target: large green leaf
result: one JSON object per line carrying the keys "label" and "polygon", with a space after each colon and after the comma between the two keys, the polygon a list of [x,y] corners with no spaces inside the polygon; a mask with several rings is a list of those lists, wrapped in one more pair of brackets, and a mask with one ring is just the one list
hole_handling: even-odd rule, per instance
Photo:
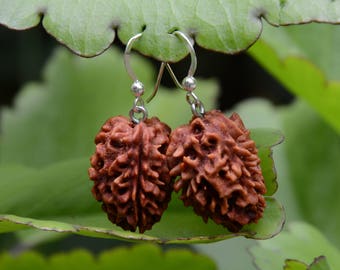
{"label": "large green leaf", "polygon": [[29,228],[60,232],[70,232],[88,236],[110,238],[151,241],[163,243],[176,243],[207,242],[216,241],[238,236],[244,236],[254,238],[269,238],[280,231],[284,220],[281,206],[272,198],[266,198],[267,204],[264,217],[258,223],[246,226],[238,233],[230,233],[226,229],[210,221],[207,225],[197,216],[193,212],[191,208],[184,207],[178,196],[174,195],[171,203],[160,223],[156,224],[152,230],[142,234],[126,232],[110,223],[100,208],[99,204],[93,199],[90,191],[92,183],[88,179],[87,173],[88,159],[80,159],[76,160],[70,160],[52,165],[40,170],[36,169],[14,166],[6,166],[0,167],[0,197],[2,202],[0,206],[0,232],[4,233]]}
{"label": "large green leaf", "polygon": [[250,54],[291,91],[305,100],[330,124],[340,133],[340,108],[339,104],[340,100],[340,54],[339,50],[340,40],[340,28],[336,26],[312,24],[304,26],[295,26],[284,28],[276,29],[272,27],[266,27],[260,41],[250,50]]}
{"label": "large green leaf", "polygon": [[38,253],[32,252],[27,252],[17,256],[12,256],[8,254],[0,254],[0,269],[5,270],[21,270],[28,269],[43,270],[47,269],[56,270],[62,269],[69,270],[77,270],[90,269],[94,270],[115,269],[122,269],[126,270],[141,269],[157,270],[162,269],[167,270],[179,268],[190,270],[212,270],[216,269],[215,263],[207,257],[202,255],[196,254],[184,249],[171,249],[163,252],[159,246],[148,244],[134,246],[131,248],[117,248],[103,252],[95,257],[87,251],[83,250],[76,250],[66,253],[55,254],[49,257],[44,257]]}
{"label": "large green leaf", "polygon": [[186,53],[186,49],[181,42],[170,33],[177,29],[193,34],[198,44],[203,47],[213,50],[232,53],[244,50],[256,41],[262,30],[262,18],[275,25],[282,25],[303,23],[314,21],[333,23],[340,23],[340,5],[339,1],[323,0],[305,0],[301,1],[289,0],[225,0],[221,1],[197,0],[184,1],[178,0],[166,1],[134,0],[126,1],[120,0],[74,1],[60,0],[56,1],[40,0],[0,0],[0,23],[14,29],[24,29],[35,26],[41,21],[47,31],[78,54],[86,56],[92,56],[103,52],[113,41],[117,32],[119,38],[125,43],[130,37],[144,30],[144,37],[136,44],[136,48],[144,54],[168,61],[180,60]]}
{"label": "large green leaf", "polygon": [[[304,223],[292,223],[289,227],[289,232],[284,231],[276,237],[267,241],[258,242],[257,246],[251,248],[251,254],[254,256],[255,262],[259,269],[264,270],[281,269],[286,259],[286,269],[291,270],[334,269],[339,269],[340,265],[340,251],[335,248],[316,228]],[[296,261],[298,261],[310,264],[308,267],[302,268],[303,264]]]}

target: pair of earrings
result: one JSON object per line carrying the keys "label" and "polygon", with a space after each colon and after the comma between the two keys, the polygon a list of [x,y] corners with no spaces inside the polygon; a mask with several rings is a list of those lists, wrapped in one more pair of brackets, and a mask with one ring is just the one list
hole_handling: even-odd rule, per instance
{"label": "pair of earrings", "polygon": [[131,38],[127,44],[124,56],[126,69],[134,81],[131,88],[135,98],[130,114],[130,119],[122,116],[113,117],[107,120],[95,138],[96,150],[91,158],[90,179],[94,181],[92,192],[97,201],[102,202],[102,208],[107,214],[110,221],[126,230],[135,231],[138,227],[140,233],[152,228],[153,224],[159,221],[171,198],[172,191],[181,192],[180,198],[186,206],[192,206],[196,214],[200,215],[206,223],[210,217],[215,222],[224,226],[233,232],[237,232],[246,224],[257,221],[262,217],[265,206],[264,195],[266,191],[255,144],[250,138],[250,133],[245,127],[240,117],[235,113],[229,118],[217,110],[205,112],[203,104],[194,93],[196,86],[194,75],[197,63],[194,49],[188,37],[180,31],[175,31],[175,35],[185,42],[190,52],[191,63],[188,75],[180,85],[168,63],[162,63],[155,88],[156,93],[165,66],[170,73],[177,86],[187,91],[186,98],[191,107],[193,117],[189,124],[178,127],[173,131],[156,117],[149,118],[142,97],[144,90],[143,84],[138,81],[129,64],[129,57],[133,42],[142,36],[141,33]]}

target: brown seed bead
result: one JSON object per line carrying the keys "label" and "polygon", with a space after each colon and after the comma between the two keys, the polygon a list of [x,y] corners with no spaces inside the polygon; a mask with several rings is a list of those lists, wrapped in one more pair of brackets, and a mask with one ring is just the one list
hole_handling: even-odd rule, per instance
{"label": "brown seed bead", "polygon": [[249,132],[244,126],[239,116],[235,113],[229,118],[217,110],[205,114],[203,118],[194,117],[189,124],[180,127],[173,131],[167,151],[168,162],[171,177],[181,176],[174,186],[176,192],[182,190],[181,198],[186,206],[192,206],[195,212],[202,217],[206,223],[209,217],[215,222],[224,226],[233,232],[237,232],[245,225],[252,222],[256,222],[262,217],[265,206],[265,201],[263,195],[266,191],[263,176],[259,165],[260,161],[254,141],[250,139]]}
{"label": "brown seed bead", "polygon": [[147,119],[137,124],[132,123],[130,120],[122,116],[117,116],[107,120],[95,138],[96,150],[94,154],[91,158],[91,167],[89,170],[89,177],[95,182],[92,191],[95,198],[102,203],[102,208],[107,214],[110,221],[126,230],[135,231],[138,226],[140,234],[150,229],[155,223],[159,221],[170,200],[173,185],[170,177],[165,154],[169,141],[170,128],[156,118]]}

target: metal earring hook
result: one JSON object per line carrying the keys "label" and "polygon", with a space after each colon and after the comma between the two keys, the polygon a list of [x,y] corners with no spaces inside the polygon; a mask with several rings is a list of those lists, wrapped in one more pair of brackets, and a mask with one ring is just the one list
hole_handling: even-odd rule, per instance
{"label": "metal earring hook", "polygon": [[[170,75],[174,82],[177,87],[183,89],[183,90],[192,91],[196,88],[196,82],[194,77],[193,77],[196,71],[197,67],[197,59],[195,51],[193,47],[193,45],[189,37],[182,32],[180,31],[174,31],[173,34],[176,35],[184,41],[190,53],[191,61],[190,67],[189,68],[188,75],[184,78],[182,83],[179,82],[171,67],[169,63],[165,62],[162,62],[160,68],[159,75],[158,74],[157,80],[157,84],[154,89],[153,93],[151,95],[147,100],[147,104],[148,103],[153,99],[157,92],[159,87],[160,81],[162,76],[159,76],[161,74],[163,74],[164,67],[166,67]],[[193,89],[191,88],[194,87]]]}
{"label": "metal earring hook", "polygon": [[133,71],[130,64],[130,55],[133,44],[133,43],[141,37],[143,33],[139,33],[137,34],[131,38],[130,39],[126,45],[126,47],[124,53],[124,62],[126,70],[129,75],[132,79],[133,81],[137,81],[138,80],[137,77]]}
{"label": "metal earring hook", "polygon": [[205,109],[203,104],[196,95],[193,91],[196,89],[196,80],[194,77],[197,67],[197,59],[195,51],[192,43],[191,42],[189,37],[180,31],[176,31],[172,34],[176,35],[185,42],[185,44],[189,51],[191,59],[190,67],[187,75],[182,81],[182,83],[179,82],[171,67],[169,63],[165,63],[167,69],[174,82],[178,88],[182,89],[187,91],[186,97],[187,101],[191,107],[192,112],[195,116],[199,117],[203,117],[205,113]]}
{"label": "metal earring hook", "polygon": [[158,91],[161,81],[164,71],[166,64],[165,62],[161,62],[161,63],[157,77],[155,87],[154,85],[154,89],[152,93],[148,99],[146,101],[147,103],[152,102],[150,101],[154,98]]}
{"label": "metal earring hook", "polygon": [[166,63],[166,67],[169,73],[177,87],[183,89],[187,91],[193,91],[196,87],[196,82],[194,76],[195,73],[197,68],[197,59],[195,51],[192,43],[190,39],[187,35],[180,31],[176,31],[172,33],[177,36],[185,42],[185,44],[189,51],[190,55],[191,61],[187,76],[183,79],[182,83],[180,83],[173,71],[169,63]]}
{"label": "metal earring hook", "polygon": [[194,49],[192,40],[185,34],[183,32],[176,30],[178,31],[174,31],[173,34],[176,35],[185,42],[185,44],[189,51],[191,59],[190,67],[188,72],[188,76],[194,76],[195,73],[197,68],[197,59],[196,54]]}
{"label": "metal earring hook", "polygon": [[[126,70],[128,74],[134,82],[131,88],[135,95],[136,93],[134,92],[142,91],[142,93],[138,93],[140,97],[144,92],[144,85],[139,81],[130,64],[131,48],[132,50],[133,43],[139,39],[143,34],[144,33],[138,33],[129,40],[126,46],[124,54],[124,62]],[[149,98],[147,99],[147,103],[148,103],[153,99],[157,92],[160,85],[161,79],[163,75],[165,66],[165,62],[162,62],[160,67],[159,70],[154,88],[153,92]]]}

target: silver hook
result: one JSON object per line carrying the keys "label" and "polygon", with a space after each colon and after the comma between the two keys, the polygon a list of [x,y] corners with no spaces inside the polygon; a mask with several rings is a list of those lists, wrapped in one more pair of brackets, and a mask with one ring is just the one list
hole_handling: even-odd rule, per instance
{"label": "silver hook", "polygon": [[[141,96],[144,92],[144,85],[139,81],[130,64],[130,62],[131,50],[134,42],[140,38],[143,34],[144,33],[138,33],[129,40],[126,46],[124,54],[124,63],[128,74],[132,79],[134,82],[131,87],[132,92],[136,95]],[[160,85],[161,79],[164,72],[165,64],[163,61],[160,66],[153,92],[149,98],[147,99],[147,103],[148,103],[153,99],[157,92]]]}
{"label": "silver hook", "polygon": [[157,78],[157,83],[151,96],[147,99],[147,103],[148,103],[153,99],[156,94],[158,90],[161,78],[160,74],[163,74],[164,67],[166,67],[168,71],[176,86],[181,89],[189,91],[193,91],[196,87],[196,82],[193,76],[196,71],[197,67],[197,59],[195,51],[193,47],[193,45],[189,37],[182,32],[180,31],[174,31],[173,34],[176,35],[182,39],[185,43],[190,53],[191,61],[190,67],[189,68],[188,75],[184,78],[182,83],[179,82],[170,65],[166,62],[162,62],[160,68],[159,74]]}
{"label": "silver hook", "polygon": [[188,72],[188,76],[192,76],[195,74],[197,67],[197,59],[195,51],[192,43],[190,39],[187,35],[182,32],[177,30],[172,33],[176,35],[179,37],[184,41],[185,41],[185,44],[189,51],[191,59],[191,62],[190,67]]}
{"label": "silver hook", "polygon": [[193,91],[196,87],[196,83],[194,77],[197,67],[197,59],[195,51],[192,43],[187,35],[180,31],[175,31],[172,33],[176,35],[185,42],[185,44],[189,51],[190,55],[191,61],[189,69],[187,76],[183,79],[182,83],[179,82],[172,69],[168,63],[166,63],[166,66],[169,73],[175,83],[177,87],[188,91]]}
{"label": "silver hook", "polygon": [[195,51],[192,43],[187,35],[180,31],[176,31],[173,33],[184,41],[189,51],[191,59],[191,64],[187,76],[183,79],[182,83],[179,82],[171,67],[169,63],[165,63],[166,67],[177,87],[187,91],[187,101],[191,107],[192,112],[195,116],[202,117],[204,116],[205,111],[203,103],[199,99],[193,92],[196,88],[196,81],[194,77],[194,74],[197,68],[197,59]]}
{"label": "silver hook", "polygon": [[[182,83],[179,82],[175,74],[169,64],[170,63],[166,63],[166,67],[169,72],[171,77],[177,86],[177,87],[188,91],[192,91],[195,90],[196,86],[196,82],[194,76],[195,73],[197,68],[197,59],[194,47],[190,40],[190,39],[187,35],[180,31],[176,31],[172,33],[177,36],[185,42],[185,44],[189,51],[191,60],[189,69],[188,74],[183,80]],[[191,88],[194,87],[193,89]]]}
{"label": "silver hook", "polygon": [[138,80],[137,77],[133,71],[130,64],[130,55],[133,44],[133,43],[141,37],[143,33],[138,33],[129,40],[126,46],[124,54],[124,62],[127,72],[134,82]]}
{"label": "silver hook", "polygon": [[135,97],[134,103],[132,108],[129,113],[130,118],[133,123],[137,124],[142,121],[146,120],[146,119],[148,115],[147,109],[144,107],[144,103],[142,98],[140,97],[143,95],[144,91],[144,86],[137,78],[130,65],[130,54],[133,43],[137,40],[142,36],[142,32],[132,37],[128,42],[125,49],[124,56],[124,62],[126,70],[130,77],[132,78],[133,82],[131,86],[131,90],[133,93]]}

